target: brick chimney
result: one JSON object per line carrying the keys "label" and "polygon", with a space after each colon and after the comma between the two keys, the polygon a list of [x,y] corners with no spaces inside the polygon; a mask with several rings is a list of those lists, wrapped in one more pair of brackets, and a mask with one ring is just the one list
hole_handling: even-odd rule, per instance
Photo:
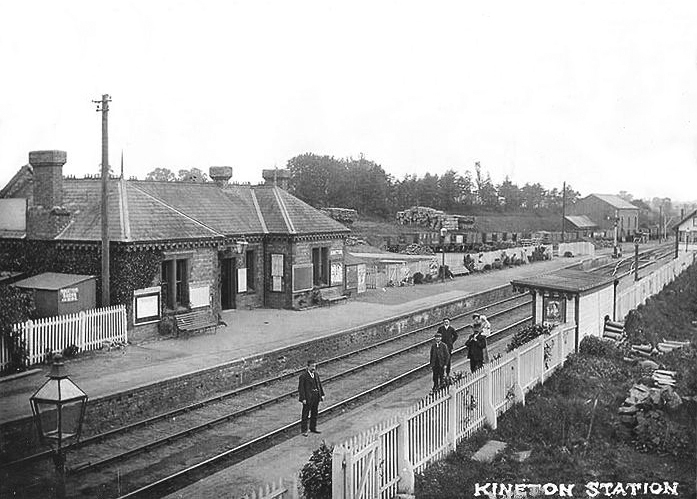
{"label": "brick chimney", "polygon": [[70,215],[68,211],[63,208],[63,182],[62,167],[66,162],[67,152],[58,150],[45,150],[29,152],[29,163],[33,169],[33,205],[28,207],[27,226],[27,238],[32,239],[52,239],[62,230],[69,221]]}
{"label": "brick chimney", "polygon": [[232,167],[226,166],[211,166],[209,169],[209,177],[220,187],[224,187],[229,181],[232,177],[233,171]]}
{"label": "brick chimney", "polygon": [[262,176],[265,182],[265,185],[274,185],[282,189],[287,190],[289,185],[290,177],[290,170],[286,169],[264,169],[262,172]]}

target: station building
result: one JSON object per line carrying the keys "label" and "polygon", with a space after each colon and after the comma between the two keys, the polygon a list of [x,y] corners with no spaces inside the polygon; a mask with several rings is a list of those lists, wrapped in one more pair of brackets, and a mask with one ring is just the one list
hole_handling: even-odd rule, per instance
{"label": "station building", "polygon": [[680,252],[695,251],[697,250],[697,209],[680,220],[674,227],[676,237],[675,246],[675,257],[677,258]]}
{"label": "station building", "polygon": [[613,237],[615,223],[617,223],[618,237],[619,241],[632,241],[639,231],[639,208],[616,195],[602,194],[590,194],[567,208],[567,215],[587,217],[591,222],[597,226],[597,232],[601,233],[606,237]]}
{"label": "station building", "polygon": [[[290,173],[286,170],[264,170],[265,185],[231,185],[232,167],[211,167],[211,182],[175,182],[110,179],[108,183],[108,221],[110,245],[110,286],[111,304],[124,303],[128,309],[129,324],[154,330],[161,317],[205,307],[212,313],[238,308],[299,308],[308,293],[321,291],[324,296],[342,295],[344,291],[344,242],[349,229],[285,191]],[[76,179],[63,177],[66,152],[52,150],[29,152],[29,164],[21,168],[0,193],[0,270],[24,272],[28,277],[43,272],[59,272],[97,276],[97,287],[101,290],[101,180],[97,178]]]}

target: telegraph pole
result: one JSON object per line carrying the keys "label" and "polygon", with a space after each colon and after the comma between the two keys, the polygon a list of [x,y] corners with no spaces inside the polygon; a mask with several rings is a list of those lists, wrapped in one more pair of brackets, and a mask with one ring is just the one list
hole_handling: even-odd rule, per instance
{"label": "telegraph pole", "polygon": [[101,231],[102,253],[101,269],[102,279],[102,306],[106,307],[110,305],[110,277],[109,266],[110,258],[109,249],[108,214],[108,183],[110,174],[109,170],[108,149],[108,119],[109,103],[112,100],[108,94],[103,94],[101,101],[91,101],[97,104],[97,112],[102,112],[102,148],[101,171]]}
{"label": "telegraph pole", "polygon": [[561,240],[562,244],[565,240],[565,223],[566,201],[566,184],[567,183],[563,182],[562,203],[562,223]]}

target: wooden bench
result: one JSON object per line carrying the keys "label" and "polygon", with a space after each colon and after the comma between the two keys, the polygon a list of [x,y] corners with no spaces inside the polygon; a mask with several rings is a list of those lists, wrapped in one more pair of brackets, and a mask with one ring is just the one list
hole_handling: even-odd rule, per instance
{"label": "wooden bench", "polygon": [[177,315],[175,317],[177,329],[177,333],[184,332],[193,332],[215,328],[215,332],[217,333],[218,322],[217,318],[212,315],[208,309],[201,309],[186,313]]}
{"label": "wooden bench", "polygon": [[338,294],[334,289],[330,288],[321,288],[320,293],[321,299],[323,304],[330,306],[334,303],[337,303],[347,299],[347,296]]}

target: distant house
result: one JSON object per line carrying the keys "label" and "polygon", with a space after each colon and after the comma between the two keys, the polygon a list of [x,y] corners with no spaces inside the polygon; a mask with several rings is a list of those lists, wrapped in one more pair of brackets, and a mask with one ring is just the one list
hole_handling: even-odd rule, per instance
{"label": "distant house", "polygon": [[613,237],[614,228],[616,222],[619,240],[631,241],[639,231],[639,222],[638,218],[639,208],[616,195],[602,194],[591,194],[567,208],[567,215],[578,216],[585,216],[598,226],[599,231],[607,237]]}
{"label": "distant house", "polygon": [[598,225],[585,215],[565,215],[566,226],[565,229],[568,232],[575,232],[585,237],[592,237],[598,229]]}
{"label": "distant house", "polygon": [[683,218],[673,226],[673,228],[676,234],[675,251],[675,257],[677,258],[679,252],[696,251],[697,249],[697,209]]}
{"label": "distant house", "polygon": [[[108,183],[108,217],[111,260],[111,302],[127,304],[131,323],[139,324],[134,305],[139,296],[148,296],[148,318],[152,320],[153,304],[158,301],[163,316],[206,306],[214,313],[227,309],[260,307],[294,308],[305,293],[314,288],[336,294],[344,293],[343,251],[346,227],[288,193],[283,187],[288,177],[288,170],[264,170],[265,185],[230,185],[232,168],[214,166],[209,173],[214,182],[169,182],[110,179]],[[32,275],[42,272],[65,272],[101,276],[101,180],[97,178],[79,179],[63,177],[62,168],[67,159],[64,151],[36,151],[29,154],[29,165],[22,167],[0,193],[0,212],[13,214],[0,218],[0,270],[27,272]]]}

